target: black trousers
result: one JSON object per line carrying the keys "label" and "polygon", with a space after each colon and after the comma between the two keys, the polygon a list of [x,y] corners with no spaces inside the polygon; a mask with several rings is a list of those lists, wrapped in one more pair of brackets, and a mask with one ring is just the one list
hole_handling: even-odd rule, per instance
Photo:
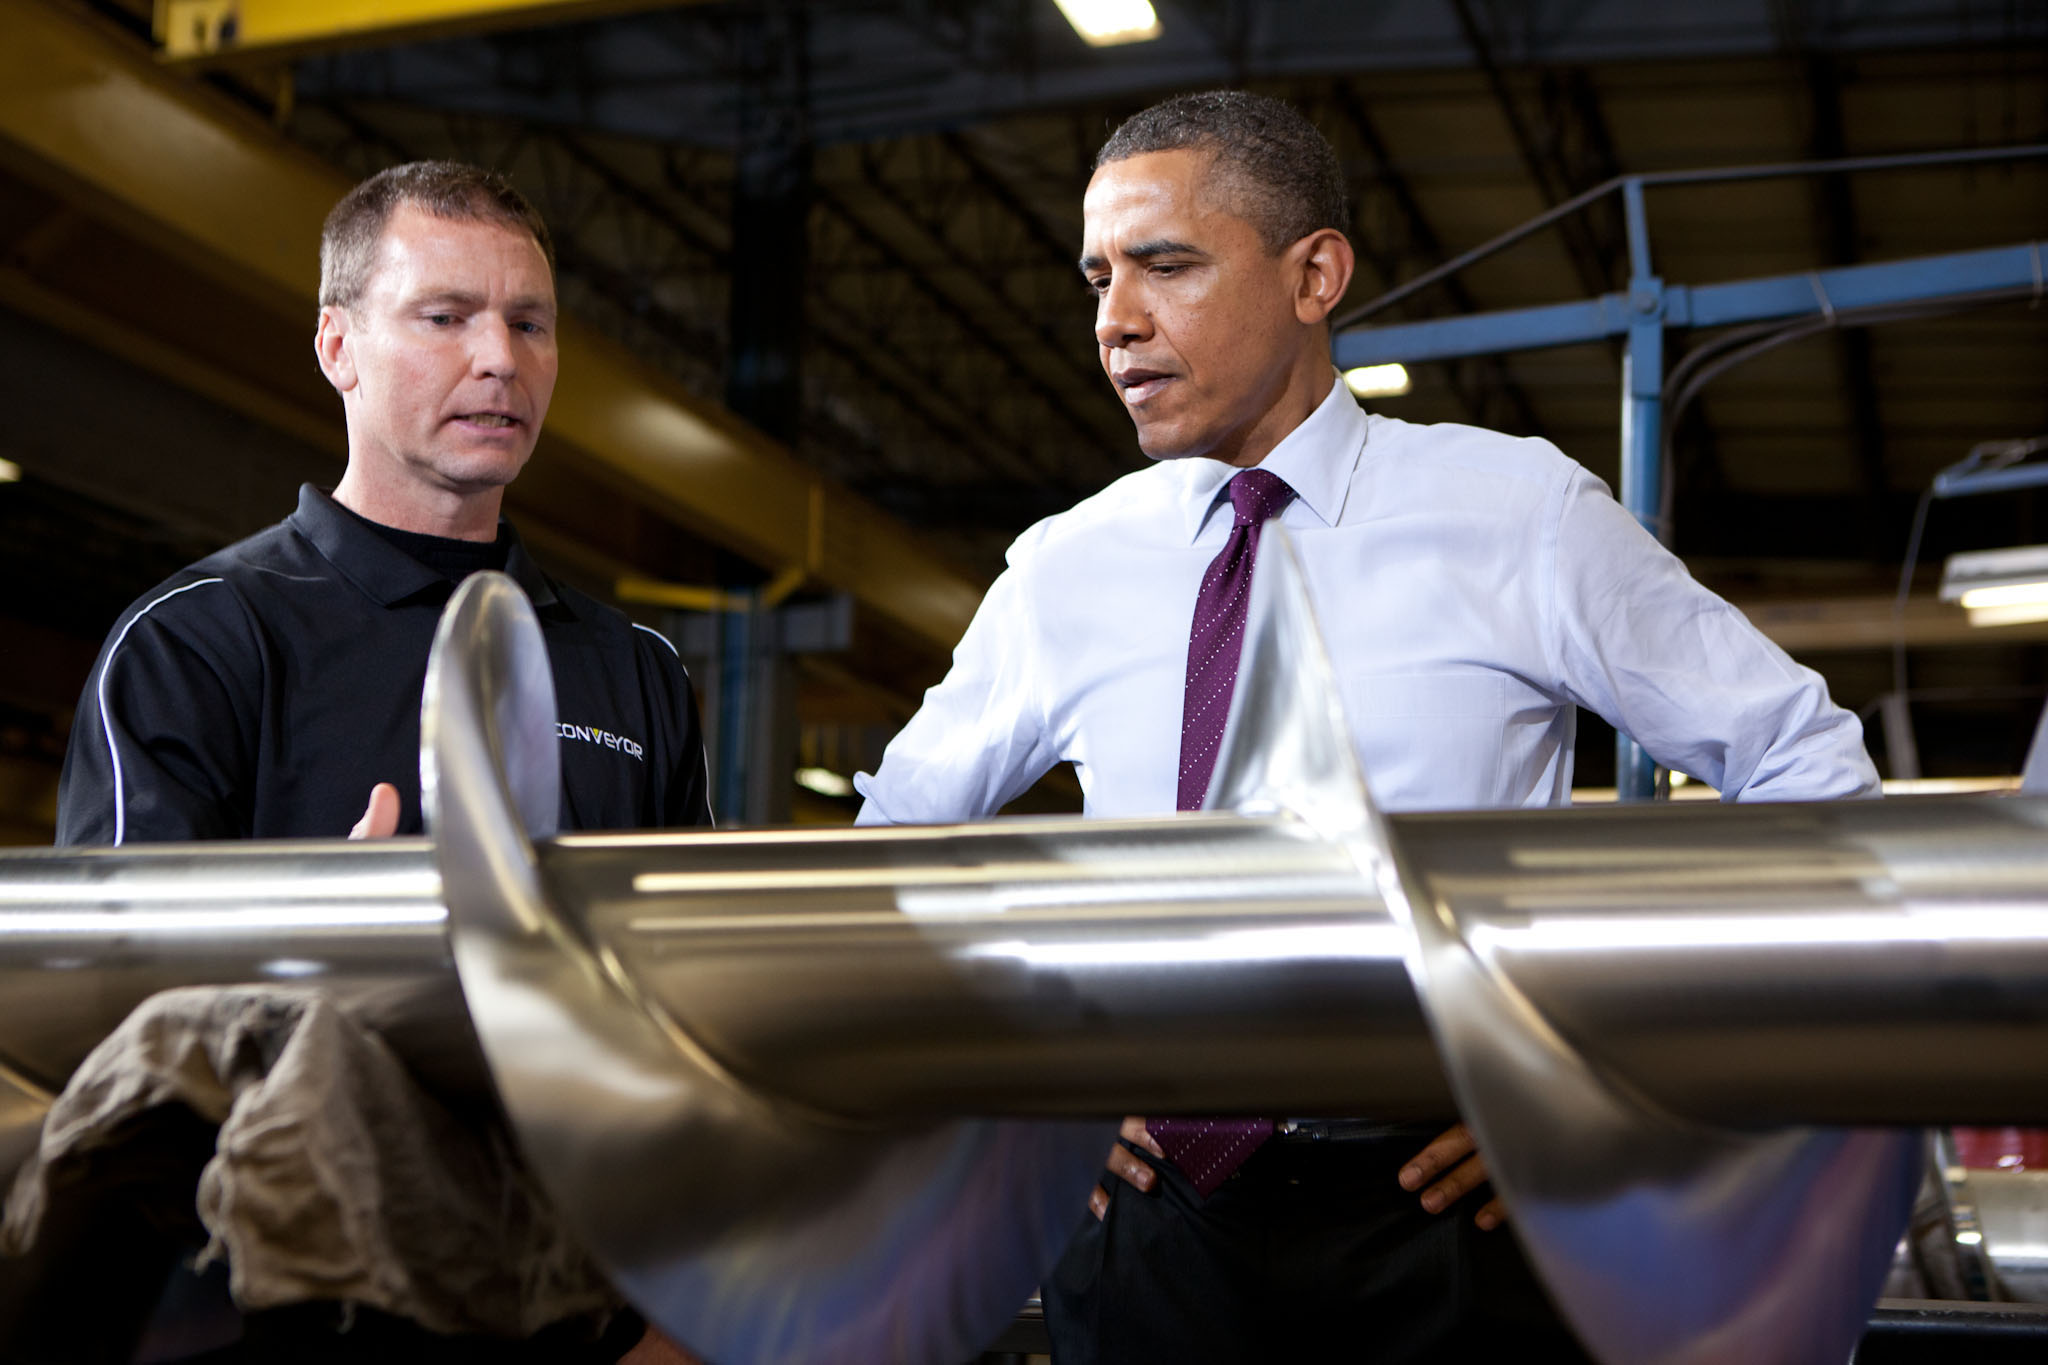
{"label": "black trousers", "polygon": [[1089,1213],[1042,1290],[1055,1365],[1198,1364],[1292,1359],[1397,1363],[1493,1361],[1586,1363],[1588,1359],[1543,1295],[1510,1232],[1473,1226],[1474,1197],[1441,1215],[1426,1214],[1395,1177],[1428,1138],[1339,1142],[1269,1142],[1205,1201],[1176,1167],[1146,1158],[1160,1176],[1149,1193],[1106,1175],[1111,1208],[1100,1223]]}

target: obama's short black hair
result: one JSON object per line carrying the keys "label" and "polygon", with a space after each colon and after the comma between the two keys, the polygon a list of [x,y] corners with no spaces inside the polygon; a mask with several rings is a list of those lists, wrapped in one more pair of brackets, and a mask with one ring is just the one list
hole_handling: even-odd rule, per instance
{"label": "obama's short black hair", "polygon": [[1255,226],[1269,249],[1276,251],[1322,228],[1348,233],[1350,226],[1349,196],[1336,154],[1323,134],[1293,106],[1281,100],[1239,90],[1214,90],[1174,96],[1134,115],[1118,127],[1097,153],[1095,168],[1143,154],[1182,149],[1211,152],[1224,191],[1234,197],[1239,215]]}

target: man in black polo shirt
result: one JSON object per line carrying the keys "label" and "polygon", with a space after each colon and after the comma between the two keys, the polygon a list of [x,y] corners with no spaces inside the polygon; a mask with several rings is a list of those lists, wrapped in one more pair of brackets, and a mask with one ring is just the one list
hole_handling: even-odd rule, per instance
{"label": "man in black polo shirt", "polygon": [[[561,760],[560,826],[575,829],[709,825],[708,779],[694,695],[675,651],[665,639],[545,575],[499,515],[503,492],[528,460],[548,408],[557,368],[553,247],[536,211],[503,177],[451,163],[419,163],[391,169],[360,184],[331,213],[322,234],[317,361],[343,400],[349,446],[347,470],[331,496],[308,485],[285,521],[201,561],[145,594],[117,620],[82,693],[59,792],[59,844],[420,832],[419,711],[427,658],[440,613],[462,577],[485,568],[510,573],[536,606],[553,670]],[[620,1314],[600,1339],[539,1337],[523,1343],[437,1336],[396,1317],[369,1331],[354,1304],[306,1303],[252,1317],[237,1359],[611,1360],[640,1336],[638,1320]],[[127,1280],[49,1260],[17,1271],[51,1291],[33,1296],[72,1358],[98,1358],[96,1330],[114,1341],[157,1294],[148,1256],[133,1260]],[[78,1218],[90,1229],[75,1245],[107,1247],[159,1238],[149,1223],[190,1224],[196,1170],[148,1139],[130,1139],[141,1175],[126,1174]],[[502,1142],[468,1124],[476,1148],[447,1158],[494,1170]],[[685,1360],[650,1332],[632,1360]],[[526,1181],[504,1174],[504,1207],[526,1208]],[[432,1254],[509,1258],[510,1249],[486,1246]],[[89,1294],[92,1309],[67,1304],[72,1292]],[[305,1122],[317,1121],[318,1097],[307,1097]]]}
{"label": "man in black polo shirt", "polygon": [[308,485],[288,519],[190,567],[142,597],[117,621],[81,697],[59,793],[59,844],[222,838],[276,838],[420,831],[419,704],[428,650],[440,612],[461,577],[487,567],[511,573],[536,605],[554,671],[562,762],[561,826],[569,830],[709,824],[706,771],[694,695],[668,641],[542,573],[499,513],[503,492],[530,456],[551,396],[557,368],[552,246],[538,214],[503,178],[453,163],[414,163],[365,180],[336,207],[324,229],[317,360],[343,400],[349,440],[348,469],[331,497]]}

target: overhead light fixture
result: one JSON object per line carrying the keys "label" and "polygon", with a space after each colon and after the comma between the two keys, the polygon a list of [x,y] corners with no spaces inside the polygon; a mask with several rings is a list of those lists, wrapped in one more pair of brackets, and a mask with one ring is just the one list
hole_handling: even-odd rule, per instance
{"label": "overhead light fixture", "polygon": [[796,770],[795,777],[797,784],[819,795],[834,798],[845,798],[855,795],[855,789],[850,779],[836,772],[820,767],[801,767]]}
{"label": "overhead light fixture", "polygon": [[1358,398],[1365,399],[1401,396],[1411,392],[1412,381],[1405,367],[1397,362],[1359,367],[1343,371],[1343,378],[1348,389]]}
{"label": "overhead light fixture", "polygon": [[1150,0],[1054,0],[1057,7],[1082,39],[1091,46],[1101,47],[1153,40],[1161,35],[1162,27]]}
{"label": "overhead light fixture", "polygon": [[1939,596],[1942,601],[1959,603],[1968,613],[1971,626],[1990,627],[2048,620],[2048,545],[1963,553],[1950,556],[1944,567]]}
{"label": "overhead light fixture", "polygon": [[20,466],[16,463],[5,459],[0,459],[0,483],[14,482],[20,480],[22,473]]}
{"label": "overhead light fixture", "polygon": [[2037,603],[1974,607],[1966,609],[1969,623],[1972,627],[1985,628],[2025,624],[2048,621],[2048,599]]}

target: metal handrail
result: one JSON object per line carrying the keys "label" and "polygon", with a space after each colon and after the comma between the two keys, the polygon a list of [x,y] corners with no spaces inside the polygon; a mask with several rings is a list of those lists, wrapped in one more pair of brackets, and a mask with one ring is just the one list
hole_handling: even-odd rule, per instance
{"label": "metal handrail", "polygon": [[[1618,176],[1582,192],[1510,230],[1439,265],[1333,320],[1332,331],[1341,331],[1379,313],[1471,265],[1525,239],[1614,192],[1632,186],[1642,188],[1780,178],[1813,174],[1839,174],[1948,165],[1975,164],[2048,157],[2048,142],[2007,147],[1969,149],[1744,166],[1641,173]],[[1630,221],[1632,255],[1637,255],[1639,223]]]}

